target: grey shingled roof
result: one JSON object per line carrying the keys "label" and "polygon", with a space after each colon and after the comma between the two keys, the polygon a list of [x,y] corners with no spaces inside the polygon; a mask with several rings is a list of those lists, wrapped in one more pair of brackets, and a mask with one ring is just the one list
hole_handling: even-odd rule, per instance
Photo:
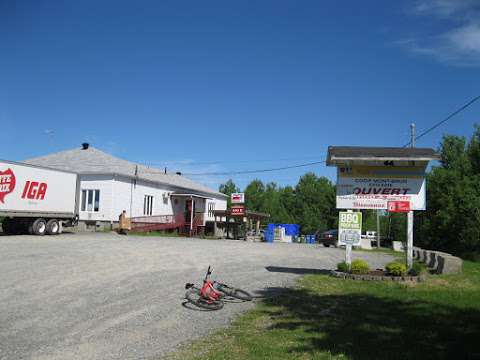
{"label": "grey shingled roof", "polygon": [[136,168],[138,179],[171,186],[182,189],[203,194],[224,197],[227,196],[180,175],[172,174],[165,174],[163,170],[146,166],[118,158],[90,146],[88,149],[76,149],[68,150],[44,156],[30,159],[23,161],[24,163],[75,172],[81,174],[115,174],[130,177],[135,177]]}
{"label": "grey shingled roof", "polygon": [[381,161],[386,160],[411,160],[422,161],[437,160],[440,158],[434,149],[428,148],[410,148],[388,147],[371,147],[349,146],[329,146],[327,160],[327,165],[334,165],[336,161],[343,160],[377,160]]}

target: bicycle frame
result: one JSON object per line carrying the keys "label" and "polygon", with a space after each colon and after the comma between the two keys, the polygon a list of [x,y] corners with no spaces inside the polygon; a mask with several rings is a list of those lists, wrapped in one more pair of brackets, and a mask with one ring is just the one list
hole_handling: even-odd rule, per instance
{"label": "bicycle frame", "polygon": [[207,272],[203,281],[203,285],[201,289],[200,290],[200,295],[204,298],[209,300],[216,301],[220,299],[223,295],[220,291],[216,290],[214,286],[215,282],[210,279],[210,276],[212,272],[211,266],[209,266]]}

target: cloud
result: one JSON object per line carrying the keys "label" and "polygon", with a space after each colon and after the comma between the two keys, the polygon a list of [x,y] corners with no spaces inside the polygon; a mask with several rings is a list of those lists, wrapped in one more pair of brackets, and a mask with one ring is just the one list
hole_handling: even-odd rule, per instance
{"label": "cloud", "polygon": [[477,0],[420,0],[416,2],[413,10],[419,14],[433,14],[440,17],[449,17],[461,12],[468,11],[475,8]]}
{"label": "cloud", "polygon": [[461,66],[480,66],[480,2],[477,0],[422,0],[417,2],[413,10],[415,15],[424,17],[428,17],[446,23],[449,29],[443,32],[431,35],[420,35],[400,41],[397,43],[412,53],[431,57],[438,61],[452,65]]}

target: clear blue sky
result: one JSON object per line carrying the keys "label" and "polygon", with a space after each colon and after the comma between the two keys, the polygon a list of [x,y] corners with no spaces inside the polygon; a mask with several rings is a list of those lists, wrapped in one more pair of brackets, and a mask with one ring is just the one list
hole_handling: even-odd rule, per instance
{"label": "clear blue sky", "polygon": [[[0,1],[0,158],[19,160],[76,147],[84,141],[122,158],[185,172],[223,171],[275,167],[324,159],[328,145],[402,146],[409,138],[409,123],[415,122],[420,132],[480,93],[480,10],[478,0],[364,1],[87,1]],[[479,102],[420,141],[417,146],[437,147],[443,133],[471,136],[474,122],[480,122]],[[283,185],[294,184],[307,169],[334,179],[334,171],[322,165],[312,167],[266,174],[233,176],[234,181],[243,186],[255,177]],[[205,176],[197,179],[214,187],[229,177]]]}

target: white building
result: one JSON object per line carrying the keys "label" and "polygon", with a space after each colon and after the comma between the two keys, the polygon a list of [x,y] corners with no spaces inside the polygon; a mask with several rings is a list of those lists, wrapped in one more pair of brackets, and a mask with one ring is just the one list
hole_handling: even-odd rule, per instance
{"label": "white building", "polygon": [[227,196],[189,179],[179,174],[169,174],[164,170],[148,167],[118,158],[82,143],[82,147],[27,160],[24,163],[77,172],[80,176],[79,217],[80,222],[87,225],[111,224],[115,226],[121,213],[124,209],[129,217],[144,217],[165,216],[182,217],[187,225],[195,221],[200,225],[213,227],[213,210],[225,210],[227,206]]}

